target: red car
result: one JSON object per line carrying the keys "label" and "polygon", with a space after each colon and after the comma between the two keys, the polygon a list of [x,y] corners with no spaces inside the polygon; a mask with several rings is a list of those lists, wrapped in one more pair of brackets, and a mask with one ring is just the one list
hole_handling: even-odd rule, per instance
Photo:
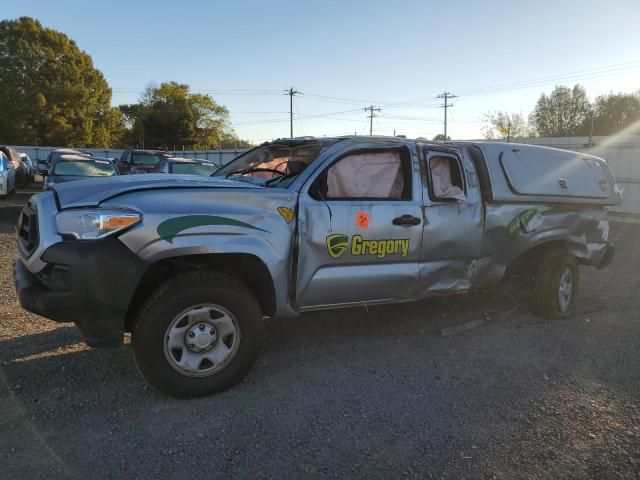
{"label": "red car", "polygon": [[167,152],[158,150],[142,150],[134,149],[132,150],[125,150],[120,158],[116,163],[116,165],[121,175],[132,174],[151,173],[162,160],[171,157]]}

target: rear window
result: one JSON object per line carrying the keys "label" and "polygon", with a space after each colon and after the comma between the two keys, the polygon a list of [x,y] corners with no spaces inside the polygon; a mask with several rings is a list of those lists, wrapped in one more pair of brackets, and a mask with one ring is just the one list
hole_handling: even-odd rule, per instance
{"label": "rear window", "polygon": [[134,153],[132,156],[132,163],[138,165],[151,165],[156,166],[163,158],[163,156],[158,154],[144,153]]}
{"label": "rear window", "polygon": [[55,164],[53,175],[68,176],[87,176],[91,177],[98,176],[112,176],[116,174],[116,170],[109,162],[103,161],[60,161]]}
{"label": "rear window", "polygon": [[214,164],[201,163],[172,163],[170,169],[171,167],[171,173],[178,174],[201,175],[210,176],[217,168]]}

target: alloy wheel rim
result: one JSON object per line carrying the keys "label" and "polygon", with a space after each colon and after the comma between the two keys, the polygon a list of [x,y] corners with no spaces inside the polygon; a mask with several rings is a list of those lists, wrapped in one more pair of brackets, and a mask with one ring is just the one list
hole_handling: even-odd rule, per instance
{"label": "alloy wheel rim", "polygon": [[560,277],[560,280],[558,294],[558,303],[560,312],[565,313],[569,310],[572,301],[574,280],[573,273],[571,269],[567,267]]}

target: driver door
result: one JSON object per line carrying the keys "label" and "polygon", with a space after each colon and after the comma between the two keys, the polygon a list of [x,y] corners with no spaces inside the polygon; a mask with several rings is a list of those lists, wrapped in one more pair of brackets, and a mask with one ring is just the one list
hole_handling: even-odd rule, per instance
{"label": "driver door", "polygon": [[410,146],[387,145],[353,148],[335,154],[301,192],[298,216],[298,251],[296,291],[295,297],[297,306],[300,310],[367,303],[383,303],[416,297],[419,286],[419,263],[423,226],[422,189],[415,171],[419,169],[415,153]]}

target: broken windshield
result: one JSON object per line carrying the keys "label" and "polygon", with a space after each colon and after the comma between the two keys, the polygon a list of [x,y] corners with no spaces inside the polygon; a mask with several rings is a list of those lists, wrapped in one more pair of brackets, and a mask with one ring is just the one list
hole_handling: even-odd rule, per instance
{"label": "broken windshield", "polygon": [[258,147],[240,156],[213,174],[213,176],[219,176],[257,183],[265,186],[285,188],[312,162],[317,158],[322,151],[331,144],[327,142],[319,143],[315,140],[306,142],[276,142]]}

